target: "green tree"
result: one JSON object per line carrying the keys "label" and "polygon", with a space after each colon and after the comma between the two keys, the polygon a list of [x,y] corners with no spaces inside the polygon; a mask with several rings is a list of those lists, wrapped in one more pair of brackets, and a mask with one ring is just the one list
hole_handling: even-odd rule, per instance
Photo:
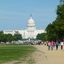
{"label": "green tree", "polygon": [[19,34],[15,34],[14,36],[14,40],[18,41],[16,40],[22,40],[22,36]]}
{"label": "green tree", "polygon": [[6,40],[6,41],[10,41],[9,42],[14,40],[14,36],[13,36],[10,34],[5,34]]}
{"label": "green tree", "polygon": [[62,5],[58,5],[57,8],[57,12],[56,10],[57,17],[55,21],[54,21],[46,27],[46,29],[49,41],[50,40],[58,40],[56,39],[60,40],[64,40],[64,4]]}
{"label": "green tree", "polygon": [[22,36],[21,35],[16,33],[13,37],[12,34],[4,34],[3,31],[0,31],[0,43],[1,41],[5,42],[9,42],[15,40],[21,40],[22,38]]}
{"label": "green tree", "polygon": [[0,43],[1,41],[5,42],[9,41],[9,42],[14,40],[14,37],[10,34],[5,34],[1,33],[0,36]]}
{"label": "green tree", "polygon": [[47,33],[42,33],[40,34],[39,34],[35,37],[38,39],[46,41],[47,39]]}

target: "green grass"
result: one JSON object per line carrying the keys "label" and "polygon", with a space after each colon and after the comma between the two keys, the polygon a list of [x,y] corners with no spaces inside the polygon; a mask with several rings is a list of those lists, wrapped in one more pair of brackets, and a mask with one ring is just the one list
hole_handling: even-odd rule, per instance
{"label": "green grass", "polygon": [[23,45],[19,44],[21,45],[15,44],[0,44],[0,64],[5,62],[15,60],[19,60],[19,58],[25,58],[30,54],[35,51],[35,48],[32,46],[27,45]]}

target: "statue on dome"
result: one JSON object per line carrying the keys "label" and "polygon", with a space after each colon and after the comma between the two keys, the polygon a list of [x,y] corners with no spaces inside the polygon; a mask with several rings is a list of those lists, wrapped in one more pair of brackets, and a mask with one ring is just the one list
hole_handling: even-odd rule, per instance
{"label": "statue on dome", "polygon": [[30,14],[30,17],[32,17],[32,14]]}
{"label": "statue on dome", "polygon": [[32,14],[30,14],[30,18],[32,18]]}

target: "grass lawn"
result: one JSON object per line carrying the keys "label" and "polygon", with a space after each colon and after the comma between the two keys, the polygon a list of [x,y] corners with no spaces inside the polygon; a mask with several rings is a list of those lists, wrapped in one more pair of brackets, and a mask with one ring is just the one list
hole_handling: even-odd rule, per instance
{"label": "grass lawn", "polygon": [[20,45],[16,44],[0,44],[0,64],[7,62],[7,61],[18,60],[21,58],[25,58],[30,54],[35,51],[35,48],[32,46],[28,45],[24,45],[18,44]]}

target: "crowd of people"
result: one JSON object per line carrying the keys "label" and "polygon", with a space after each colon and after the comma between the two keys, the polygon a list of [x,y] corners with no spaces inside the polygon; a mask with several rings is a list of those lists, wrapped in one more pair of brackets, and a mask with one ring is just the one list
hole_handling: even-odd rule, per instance
{"label": "crowd of people", "polygon": [[58,42],[60,41],[53,42],[55,41],[49,41],[46,43],[48,47],[48,50],[53,50],[55,46],[57,51],[59,46],[60,46],[61,50],[63,50],[64,42],[64,41]]}
{"label": "crowd of people", "polygon": [[[58,39],[56,42],[52,41],[43,41],[40,40],[36,41],[29,41],[28,44],[31,45],[46,45],[48,48],[48,50],[53,50],[55,46],[56,49],[57,51],[60,45],[60,49],[63,50],[64,42],[64,41],[60,41],[59,43]],[[7,45],[8,44],[13,44],[17,42],[13,41],[11,42],[6,42]],[[5,42],[0,42],[0,44],[4,44]],[[22,41],[18,42],[20,43],[21,42],[22,44]],[[25,43],[24,41],[23,43]]]}
{"label": "crowd of people", "polygon": [[44,45],[48,46],[48,50],[53,50],[55,46],[56,50],[58,50],[59,45],[60,47],[60,49],[63,50],[64,42],[64,41],[59,42],[58,39],[56,42],[52,41],[43,41],[45,42],[41,41],[35,42],[30,42],[31,45],[36,45],[34,44],[39,45]]}

